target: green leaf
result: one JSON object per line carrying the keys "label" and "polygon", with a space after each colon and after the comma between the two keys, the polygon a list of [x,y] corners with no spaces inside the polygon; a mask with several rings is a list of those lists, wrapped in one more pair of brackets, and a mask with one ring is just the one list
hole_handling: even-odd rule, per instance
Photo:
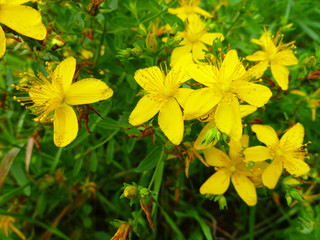
{"label": "green leaf", "polygon": [[142,160],[138,166],[135,171],[137,172],[141,172],[150,170],[156,167],[157,164],[163,150],[163,146],[155,146],[155,148]]}
{"label": "green leaf", "polygon": [[[13,176],[16,180],[19,186],[22,186],[28,183],[29,181],[25,173],[19,165],[15,163],[12,164],[10,171],[11,172]],[[29,186],[24,189],[24,193],[28,196],[32,195],[31,194],[31,190],[30,186]]]}

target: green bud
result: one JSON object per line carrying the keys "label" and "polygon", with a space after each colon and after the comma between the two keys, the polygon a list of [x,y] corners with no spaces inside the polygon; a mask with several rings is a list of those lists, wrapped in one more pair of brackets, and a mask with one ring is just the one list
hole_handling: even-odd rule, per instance
{"label": "green bud", "polygon": [[304,199],[303,195],[301,195],[299,191],[297,189],[293,188],[290,188],[288,192],[292,198],[298,201],[302,201]]}
{"label": "green bud", "polygon": [[225,197],[223,196],[225,195],[219,195],[215,197],[214,201],[216,202],[218,201],[219,206],[220,210],[228,209],[227,208],[227,201]]}
{"label": "green bud", "polygon": [[150,194],[150,193],[149,189],[145,188],[143,188],[140,190],[140,194],[142,198],[148,197]]}
{"label": "green bud", "polygon": [[291,205],[292,201],[292,198],[288,192],[285,196],[287,203],[288,206]]}
{"label": "green bud", "polygon": [[131,52],[133,56],[138,57],[142,54],[142,52],[141,48],[135,48],[131,49]]}
{"label": "green bud", "polygon": [[284,178],[282,182],[283,184],[290,187],[294,187],[300,185],[301,183],[301,182],[291,176],[287,176],[289,177]]}
{"label": "green bud", "polygon": [[205,144],[205,148],[207,146],[216,138],[218,131],[217,127],[215,125],[215,127],[208,130],[205,134],[201,142],[201,145]]}
{"label": "green bud", "polygon": [[303,63],[305,63],[307,67],[311,68],[315,66],[317,62],[316,58],[313,56],[309,57],[308,57],[303,60]]}
{"label": "green bud", "polygon": [[124,193],[123,193],[126,198],[129,199],[135,199],[137,196],[139,192],[137,187],[135,186],[128,186],[124,189]]}
{"label": "green bud", "polygon": [[176,47],[180,44],[179,43],[184,39],[178,36],[174,36],[176,37],[168,37],[167,44],[168,46],[174,48],[172,47]]}
{"label": "green bud", "polygon": [[147,34],[146,43],[146,44],[148,51],[153,52],[157,52],[158,48],[157,39],[156,41],[155,33],[148,32],[150,33]]}
{"label": "green bud", "polygon": [[131,55],[131,49],[129,48],[125,49],[119,51],[117,56],[120,58],[124,58],[125,59],[130,57]]}
{"label": "green bud", "polygon": [[144,25],[143,24],[139,24],[139,26],[137,31],[144,39],[147,35],[147,31]]}

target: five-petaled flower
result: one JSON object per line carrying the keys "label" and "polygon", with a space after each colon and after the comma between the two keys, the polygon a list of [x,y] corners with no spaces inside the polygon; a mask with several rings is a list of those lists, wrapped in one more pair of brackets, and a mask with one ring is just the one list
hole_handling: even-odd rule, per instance
{"label": "five-petaled flower", "polygon": [[76,113],[70,105],[79,105],[92,103],[110,98],[113,94],[113,90],[108,87],[107,84],[100,80],[92,78],[84,79],[74,83],[72,83],[76,67],[76,60],[72,57],[68,57],[58,65],[54,72],[53,72],[49,63],[47,63],[48,77],[44,77],[41,73],[39,77],[35,77],[27,82],[21,82],[19,86],[17,86],[17,90],[27,91],[29,93],[29,97],[14,97],[23,105],[26,103],[31,103],[30,109],[39,116],[35,120],[43,121],[52,120],[54,127],[54,142],[56,146],[63,147],[71,143],[76,138],[78,131],[78,123]]}
{"label": "five-petaled flower", "polygon": [[272,127],[265,125],[252,125],[252,130],[257,134],[257,138],[267,146],[257,146],[248,148],[244,150],[245,160],[254,162],[263,161],[269,159],[274,160],[262,174],[262,180],[263,184],[270,189],[273,189],[276,185],[284,168],[291,174],[298,176],[308,173],[310,169],[307,163],[304,162],[305,154],[304,150],[302,149],[303,145],[304,131],[303,125],[297,123],[286,132],[279,141],[276,133]]}
{"label": "five-petaled flower", "polygon": [[[0,0],[0,22],[8,27],[21,34],[38,40],[42,40],[46,37],[47,31],[45,26],[43,25],[42,20],[40,13],[36,10],[28,6],[22,5],[21,4],[31,1],[29,0]],[[6,46],[6,41],[4,31],[0,25],[0,58],[5,54]]]}
{"label": "five-petaled flower", "polygon": [[252,39],[253,42],[259,45],[263,48],[263,51],[258,51],[253,54],[246,57],[247,60],[252,61],[257,61],[261,62],[257,64],[256,68],[260,68],[261,76],[269,66],[270,66],[273,77],[281,88],[281,89],[286,90],[288,89],[289,77],[289,71],[286,66],[297,65],[298,61],[290,48],[294,48],[293,42],[288,43],[286,44],[282,44],[282,35],[280,38],[280,30],[273,40],[269,32],[264,32],[260,39]]}
{"label": "five-petaled flower", "polygon": [[180,88],[180,85],[189,79],[189,78],[180,67],[173,68],[167,75],[157,67],[148,67],[150,68],[141,69],[136,72],[134,77],[137,82],[148,94],[142,97],[137,104],[137,105],[130,115],[129,120],[130,124],[135,125],[141,124],[151,119],[159,112],[158,120],[159,126],[161,129],[171,142],[177,145],[180,144],[183,138],[184,130],[184,121],[181,108],[186,100],[187,97],[192,90],[187,88]]}
{"label": "five-petaled flower", "polygon": [[200,5],[200,0],[180,0],[179,2],[181,7],[175,9],[171,8],[167,9],[169,13],[177,15],[178,17],[184,21],[188,18],[186,17],[193,16],[198,14],[211,18],[212,16],[212,15],[206,11],[198,7],[199,3]]}
{"label": "five-petaled flower", "polygon": [[205,57],[205,51],[209,51],[206,45],[212,45],[214,40],[217,39],[224,40],[223,34],[219,33],[209,33],[205,27],[205,23],[201,20],[199,16],[195,15],[196,16],[190,16],[185,23],[187,29],[183,32],[179,32],[177,36],[184,39],[180,42],[179,46],[174,49],[171,55],[171,66],[179,65],[186,66],[189,64],[194,62],[199,63],[199,60],[203,60]]}
{"label": "five-petaled flower", "polygon": [[242,146],[247,146],[248,142],[248,135],[243,135],[241,141],[237,141],[231,140],[229,144],[229,156],[224,152],[216,148],[208,148],[203,150],[206,162],[211,166],[215,167],[216,171],[200,188],[200,193],[205,194],[220,195],[226,192],[230,184],[230,178],[239,196],[250,206],[256,205],[257,201],[257,197],[255,183],[258,182],[257,178],[261,178],[262,169],[266,168],[267,163],[263,162],[256,164],[250,169],[245,162],[241,153]]}
{"label": "five-petaled flower", "polygon": [[242,128],[239,99],[244,101],[253,106],[257,107],[261,107],[266,104],[272,95],[271,91],[268,87],[254,83],[249,81],[253,76],[250,71],[246,71],[239,59],[236,50],[231,50],[226,55],[224,60],[219,68],[214,65],[199,65],[195,64],[189,65],[187,71],[190,77],[207,87],[193,91],[187,99],[184,110],[185,118],[187,120],[199,117],[205,114],[214,113],[216,125],[220,131],[239,140],[242,134]]}

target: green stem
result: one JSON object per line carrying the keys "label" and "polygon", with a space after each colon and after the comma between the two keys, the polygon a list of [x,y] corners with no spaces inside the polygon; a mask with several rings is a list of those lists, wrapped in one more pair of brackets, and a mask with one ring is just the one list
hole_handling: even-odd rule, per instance
{"label": "green stem", "polygon": [[228,33],[235,24],[239,19],[241,16],[243,12],[244,11],[240,11],[239,10],[238,15],[236,18],[229,27],[224,34],[224,36],[227,36]]}
{"label": "green stem", "polygon": [[54,161],[51,167],[50,171],[52,174],[55,170],[59,162],[63,148],[61,147],[59,147],[54,159]]}
{"label": "green stem", "polygon": [[163,152],[162,150],[161,155],[158,161],[156,168],[154,172],[151,180],[148,186],[148,190],[150,190],[155,179],[155,177],[159,168],[160,164],[162,160],[164,151]]}
{"label": "green stem", "polygon": [[250,214],[249,217],[249,236],[250,238],[248,239],[253,240],[254,240],[254,230],[255,220],[256,206],[252,206],[254,207],[250,207],[249,214]]}

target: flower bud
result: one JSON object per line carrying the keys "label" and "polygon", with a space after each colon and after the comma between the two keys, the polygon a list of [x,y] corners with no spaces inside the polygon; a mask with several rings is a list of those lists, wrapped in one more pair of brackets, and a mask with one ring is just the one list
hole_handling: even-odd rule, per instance
{"label": "flower bud", "polygon": [[[201,145],[205,144],[205,147],[209,145],[217,136],[218,138],[218,132],[220,133],[217,128],[216,125],[215,127],[210,129],[206,132],[204,137],[203,138],[201,142]],[[220,137],[220,136],[219,134],[219,139]]]}
{"label": "flower bud", "polygon": [[158,48],[157,39],[156,41],[155,33],[148,32],[150,33],[147,34],[146,43],[146,44],[148,51],[155,52],[157,52]]}
{"label": "flower bud", "polygon": [[227,202],[226,198],[222,195],[217,195],[219,196],[216,196],[214,200],[215,202],[218,201],[219,206],[220,210],[228,209],[227,208]]}
{"label": "flower bud", "polygon": [[147,35],[147,31],[144,25],[143,24],[139,24],[139,26],[137,31],[144,39]]}
{"label": "flower bud", "polygon": [[132,185],[131,186],[127,186],[124,190],[124,196],[128,199],[135,199],[137,196],[139,192],[137,187]]}
{"label": "flower bud", "polygon": [[313,56],[309,57],[308,57],[303,60],[303,63],[305,63],[307,67],[311,68],[315,66],[317,61],[315,57]]}
{"label": "flower bud", "polygon": [[284,184],[290,187],[294,187],[300,185],[301,183],[301,182],[294,178],[289,176],[290,177],[286,177],[283,181],[283,185]]}

